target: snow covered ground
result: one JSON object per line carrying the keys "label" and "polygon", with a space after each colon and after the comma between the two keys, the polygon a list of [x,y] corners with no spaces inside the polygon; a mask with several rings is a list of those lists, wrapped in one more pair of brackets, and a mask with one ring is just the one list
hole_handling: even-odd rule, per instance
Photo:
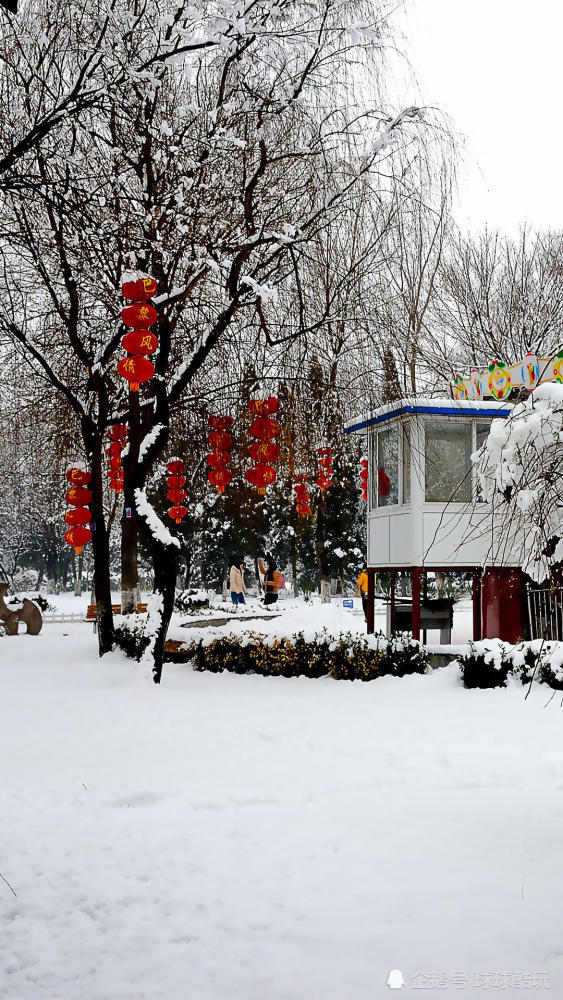
{"label": "snow covered ground", "polygon": [[[538,685],[526,701],[518,683],[505,690],[464,691],[454,667],[404,679],[386,678],[370,683],[202,674],[180,665],[166,665],[162,687],[155,688],[136,665],[117,652],[98,662],[90,624],[47,624],[39,637],[0,638],[0,752],[4,766],[1,796],[0,875],[1,947],[0,997],[7,1000],[366,1000],[387,995],[388,972],[401,969],[407,991],[426,987],[426,996],[483,996],[485,972],[505,984],[537,983],[536,994],[550,981],[552,996],[563,996],[563,877],[560,858],[563,829],[563,715],[559,697]],[[287,623],[316,628],[323,617],[339,628],[343,613],[336,609],[286,608]]]}

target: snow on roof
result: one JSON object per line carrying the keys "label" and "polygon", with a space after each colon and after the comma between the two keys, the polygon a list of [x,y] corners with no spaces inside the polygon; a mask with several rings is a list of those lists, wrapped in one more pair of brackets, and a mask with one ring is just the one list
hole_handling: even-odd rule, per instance
{"label": "snow on roof", "polygon": [[448,398],[408,397],[385,404],[368,413],[354,417],[345,423],[344,429],[347,434],[363,430],[368,427],[380,423],[408,414],[439,414],[444,415],[491,416],[508,417],[513,404],[493,400],[459,400]]}

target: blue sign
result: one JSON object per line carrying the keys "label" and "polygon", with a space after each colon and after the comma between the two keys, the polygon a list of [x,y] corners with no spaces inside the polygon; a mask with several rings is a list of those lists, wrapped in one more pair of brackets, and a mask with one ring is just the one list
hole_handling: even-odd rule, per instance
{"label": "blue sign", "polygon": [[354,604],[353,599],[343,599],[343,607],[348,608],[352,608],[353,610]]}
{"label": "blue sign", "polygon": [[131,518],[132,516],[132,508],[128,507],[126,508],[125,509],[125,517],[127,518]]}

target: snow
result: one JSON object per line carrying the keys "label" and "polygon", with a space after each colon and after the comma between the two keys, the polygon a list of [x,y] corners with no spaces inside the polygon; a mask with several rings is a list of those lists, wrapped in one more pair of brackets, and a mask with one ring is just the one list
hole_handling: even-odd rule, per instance
{"label": "snow", "polygon": [[135,489],[135,496],[138,513],[146,519],[148,525],[152,535],[164,545],[172,545],[180,549],[180,544],[178,539],[173,536],[160,519],[152,506],[147,499],[145,491],[140,489]]}
{"label": "snow", "polygon": [[[160,689],[144,679],[143,668],[116,652],[99,661],[90,625],[47,623],[39,637],[0,638],[0,750],[3,760],[1,855],[2,960],[7,1000],[264,1000],[368,998],[385,996],[389,971],[400,969],[408,988],[417,972],[473,975],[484,971],[546,973],[557,996],[562,984],[560,844],[563,819],[563,756],[560,701],[544,688],[510,684],[506,690],[466,691],[454,666],[420,676],[363,683],[198,673],[184,665],[166,665]],[[286,629],[363,623],[335,606],[284,604]],[[53,599],[63,608],[87,604],[68,596]],[[468,984],[463,996],[482,995]]]}

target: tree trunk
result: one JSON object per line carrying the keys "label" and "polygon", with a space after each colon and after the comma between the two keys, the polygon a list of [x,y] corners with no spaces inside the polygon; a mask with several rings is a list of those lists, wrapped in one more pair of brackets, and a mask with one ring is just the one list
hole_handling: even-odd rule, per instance
{"label": "tree trunk", "polygon": [[316,527],[315,546],[318,566],[321,580],[320,585],[321,603],[330,603],[331,599],[330,574],[330,569],[328,557],[325,544],[326,536],[326,529],[325,506],[324,496],[320,496],[317,507]]}
{"label": "tree trunk", "polygon": [[150,613],[154,620],[150,624],[151,633],[148,654],[152,655],[153,667],[153,677],[155,684],[160,683],[162,674],[165,641],[174,604],[176,580],[179,556],[179,549],[172,545],[164,545],[156,541],[153,544],[154,594],[160,598],[160,608],[156,602]]}
{"label": "tree trunk", "polygon": [[79,553],[78,559],[76,558],[76,554],[73,550],[73,558],[72,562],[73,566],[74,584],[74,596],[81,597],[82,589],[83,561],[84,559],[83,552]]}
{"label": "tree trunk", "polygon": [[[136,613],[138,600],[137,535],[137,522],[127,495],[126,487],[124,502],[124,510],[121,525],[121,607],[122,615]],[[127,511],[131,513],[127,517]]]}
{"label": "tree trunk", "polygon": [[124,507],[122,521],[121,548],[121,570],[122,582],[121,609],[123,614],[131,614],[136,612],[139,595],[138,590],[138,566],[137,562],[138,530],[134,501],[134,476],[132,472],[138,464],[141,429],[140,424],[139,392],[129,391],[129,400],[130,417],[129,424],[129,449],[124,461]]}
{"label": "tree trunk", "polygon": [[95,595],[97,614],[97,627],[99,655],[102,656],[112,650],[114,639],[114,628],[111,595],[109,539],[104,516],[103,499],[102,445],[101,441],[93,443],[90,451],[91,461],[93,499],[91,505],[93,531],[92,536],[92,546],[94,562],[95,584]]}

